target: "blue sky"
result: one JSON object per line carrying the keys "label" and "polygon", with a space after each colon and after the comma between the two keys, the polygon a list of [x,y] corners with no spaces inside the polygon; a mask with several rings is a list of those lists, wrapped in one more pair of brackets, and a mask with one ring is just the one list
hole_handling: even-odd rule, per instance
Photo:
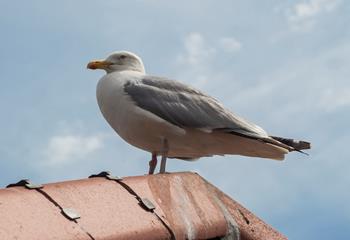
{"label": "blue sky", "polygon": [[167,171],[196,171],[291,239],[349,239],[350,214],[350,186],[348,150],[350,109],[350,59],[349,2],[344,0],[251,1],[160,1],[156,0],[130,1],[0,1],[0,67],[1,126],[0,145],[0,187],[26,177],[41,183],[81,178],[103,170],[109,170],[118,175],[124,176],[145,174],[150,155],[123,142],[106,123],[99,111],[95,97],[95,87],[103,72],[86,70],[87,61],[105,57],[112,51],[127,50],[137,53],[143,60],[148,73],[176,79],[200,88],[221,101],[234,112],[256,123],[272,134],[310,140],[314,146],[309,157],[295,153],[288,155],[286,161],[280,162],[236,156],[205,158],[193,163],[170,160]]}

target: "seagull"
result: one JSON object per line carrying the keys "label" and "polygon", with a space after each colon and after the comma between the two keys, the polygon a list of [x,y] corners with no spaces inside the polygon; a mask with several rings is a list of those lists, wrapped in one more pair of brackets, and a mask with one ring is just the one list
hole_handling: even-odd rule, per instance
{"label": "seagull", "polygon": [[135,54],[127,51],[119,51],[111,54],[104,60],[97,60],[88,63],[87,69],[103,69],[107,73],[98,81],[96,93],[98,105],[104,117],[109,124],[125,141],[134,146],[151,153],[152,157],[149,163],[149,174],[153,174],[157,165],[157,156],[161,156],[160,173],[165,173],[167,158],[175,158],[189,161],[209,156],[230,154],[279,160],[283,160],[286,153],[297,151],[304,153],[302,149],[310,149],[311,145],[309,142],[268,135],[262,128],[238,116],[223,106],[219,101],[203,92],[181,82],[162,77],[145,74],[145,69],[141,58]]}

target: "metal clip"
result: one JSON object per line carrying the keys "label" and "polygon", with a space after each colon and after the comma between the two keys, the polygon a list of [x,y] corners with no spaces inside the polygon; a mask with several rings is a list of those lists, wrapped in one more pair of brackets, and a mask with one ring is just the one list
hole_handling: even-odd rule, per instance
{"label": "metal clip", "polygon": [[140,201],[141,205],[149,211],[153,211],[156,207],[154,205],[149,199],[145,198],[141,198]]}
{"label": "metal clip", "polygon": [[19,186],[22,186],[27,188],[28,189],[39,189],[43,188],[43,185],[39,184],[35,184],[31,183],[29,179],[25,179],[21,180],[19,182],[10,184],[5,187],[8,188]]}
{"label": "metal clip", "polygon": [[62,212],[64,216],[65,216],[69,219],[71,220],[75,220],[80,218],[80,216],[74,209],[70,208],[62,208]]}
{"label": "metal clip", "polygon": [[98,174],[94,174],[89,176],[89,178],[102,177],[104,177],[108,179],[109,180],[114,180],[118,181],[122,180],[122,178],[118,176],[116,176],[110,175],[112,174],[108,171],[103,171]]}

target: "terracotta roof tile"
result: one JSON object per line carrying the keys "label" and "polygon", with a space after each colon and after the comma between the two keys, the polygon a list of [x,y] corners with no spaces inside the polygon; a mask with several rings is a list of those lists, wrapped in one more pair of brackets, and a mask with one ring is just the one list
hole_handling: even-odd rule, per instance
{"label": "terracotta roof tile", "polygon": [[127,177],[121,180],[111,178],[109,174],[104,174],[105,177],[98,177],[43,185],[43,188],[30,190],[23,187],[13,187],[5,189],[0,189],[0,239],[31,239],[40,240],[61,239],[97,239],[101,240],[130,239],[210,239],[227,236],[232,237],[226,239],[249,239],[253,240],[264,239],[287,239],[254,215],[195,173],[184,173],[161,174],[132,177]]}
{"label": "terracotta roof tile", "polygon": [[44,198],[41,194],[34,190],[29,190],[19,187],[13,187],[15,188],[4,189],[0,190],[0,239],[5,240],[20,239],[24,239],[28,240],[33,239],[66,239],[87,240],[91,240],[79,226],[73,222],[69,221],[63,217],[58,208]]}

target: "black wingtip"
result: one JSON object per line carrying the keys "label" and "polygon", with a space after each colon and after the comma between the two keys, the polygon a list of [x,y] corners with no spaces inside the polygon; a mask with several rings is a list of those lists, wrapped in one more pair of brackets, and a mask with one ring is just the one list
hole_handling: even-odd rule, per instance
{"label": "black wingtip", "polygon": [[311,143],[310,142],[302,141],[298,141],[298,148],[299,150],[304,149],[311,149]]}
{"label": "black wingtip", "polygon": [[307,155],[306,153],[301,150],[304,150],[311,149],[311,143],[306,141],[299,141],[292,139],[279,137],[271,136],[270,137],[278,141],[291,147],[296,151],[298,151]]}

